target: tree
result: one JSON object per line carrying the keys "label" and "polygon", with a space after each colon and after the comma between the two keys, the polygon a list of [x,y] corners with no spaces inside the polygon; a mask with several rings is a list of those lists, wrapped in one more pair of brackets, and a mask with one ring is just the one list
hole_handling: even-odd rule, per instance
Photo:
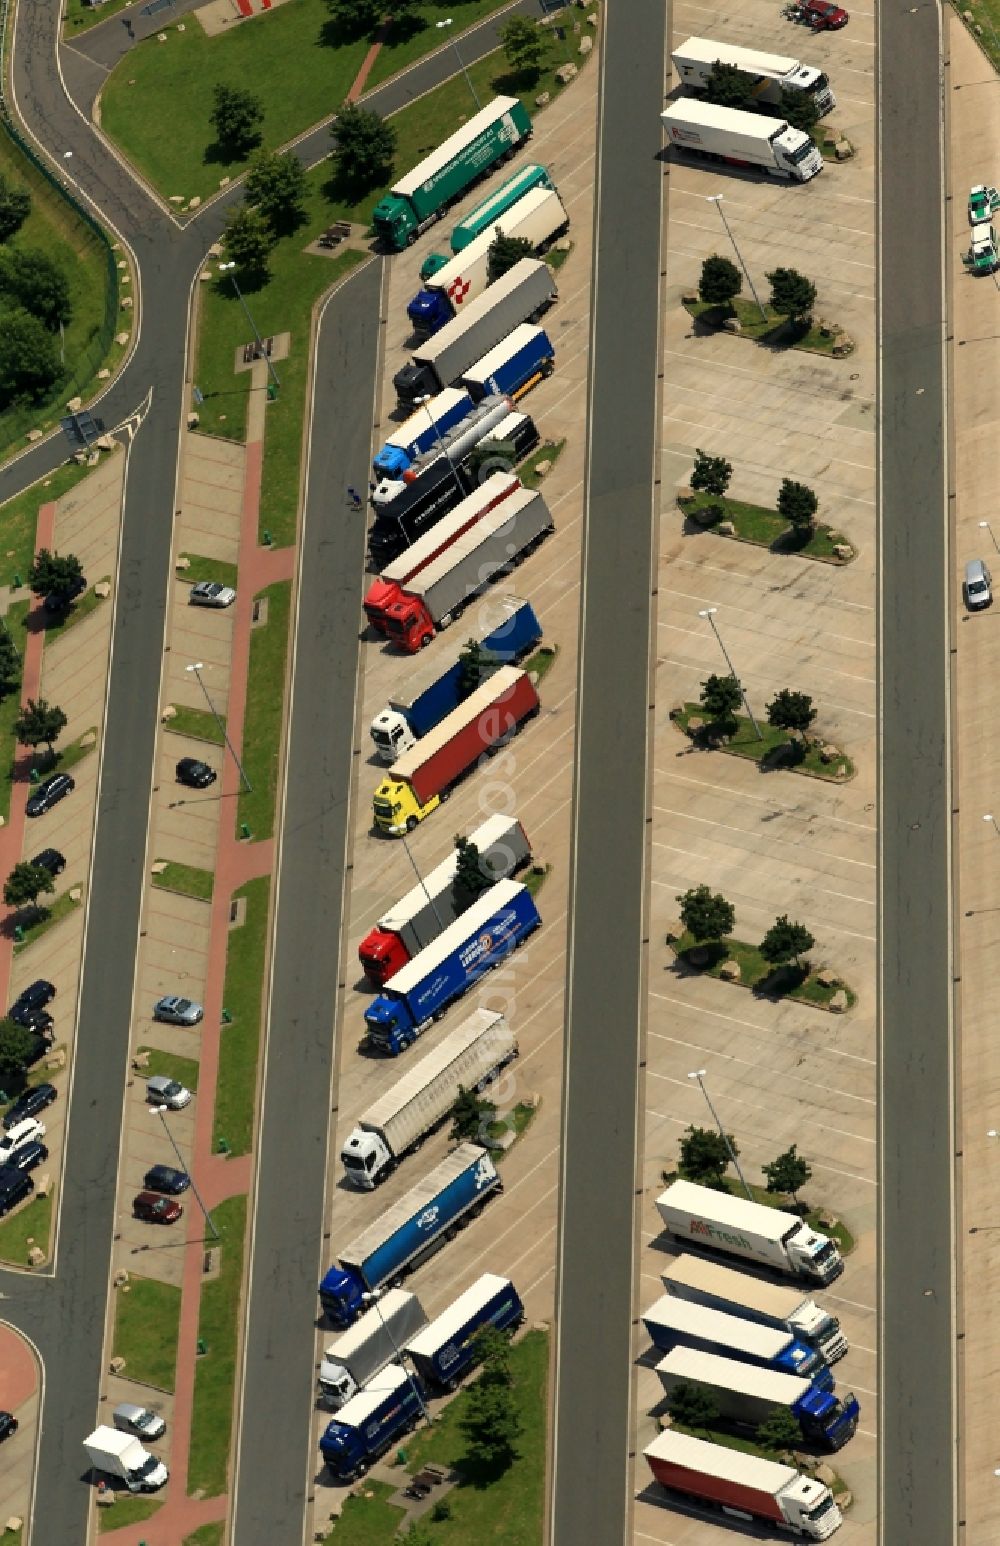
{"label": "tree", "polygon": [[731,260],[715,253],[703,261],[699,283],[699,299],[707,305],[726,306],[741,292],[743,279],[741,271]]}
{"label": "tree", "polygon": [[802,1443],[802,1431],[798,1421],[787,1407],[774,1407],[756,1429],[755,1436],[761,1447],[773,1453],[777,1453],[794,1448]]}
{"label": "tree", "polygon": [[58,342],[40,320],[22,308],[17,307],[5,312],[0,330],[0,409],[21,402],[35,402],[45,396],[63,372]]}
{"label": "tree", "polygon": [[29,1029],[8,1018],[1,1018],[0,1023],[0,1084],[6,1090],[23,1082],[24,1070],[35,1043],[34,1035]]}
{"label": "tree", "polygon": [[473,1089],[466,1089],[460,1085],[458,1096],[452,1109],[452,1127],[450,1133],[451,1140],[456,1142],[479,1141],[485,1125],[493,1119],[494,1108],[490,1102],[480,1098]]}
{"label": "tree", "polygon": [[812,530],[818,508],[818,497],[812,489],[801,483],[784,477],[781,484],[777,499],[777,507],[779,511],[800,534]]}
{"label": "tree", "polygon": [[[382,0],[327,0],[327,7],[338,30],[347,38],[362,36],[370,32],[380,23],[387,7]],[[394,4],[391,8],[394,12],[398,7]]]}
{"label": "tree", "polygon": [[496,878],[484,863],[478,847],[464,836],[456,835],[454,840],[457,856],[457,865],[453,885],[456,896],[467,906],[491,886]]}
{"label": "tree", "polygon": [[687,1427],[703,1431],[711,1428],[719,1416],[719,1406],[717,1397],[711,1388],[694,1382],[683,1382],[678,1384],[670,1394],[668,1400],[669,1411],[672,1418]]}
{"label": "tree", "polygon": [[510,1342],[508,1336],[494,1327],[488,1325],[477,1333],[474,1340],[476,1361],[481,1367],[480,1380],[488,1384],[496,1384],[511,1387],[513,1382],[510,1361]]}
{"label": "tree", "polygon": [[798,1206],[798,1192],[812,1177],[811,1167],[805,1159],[797,1154],[797,1144],[792,1144],[789,1149],[780,1154],[776,1159],[761,1168],[766,1179],[766,1188],[769,1193],[777,1193],[791,1195]]}
{"label": "tree", "polygon": [[754,105],[754,80],[752,76],[740,70],[735,66],[716,60],[705,82],[705,97],[710,103],[739,110],[752,110]]}
{"label": "tree", "polygon": [[14,247],[0,254],[0,290],[52,331],[71,320],[73,308],[68,279],[64,270],[41,249]]}
{"label": "tree", "polygon": [[731,1134],[725,1137],[714,1129],[689,1126],[680,1141],[680,1154],[679,1169],[682,1176],[686,1179],[715,1188],[722,1188],[723,1178],[732,1158],[740,1152]]}
{"label": "tree", "polygon": [[5,242],[19,230],[31,212],[31,197],[29,191],[23,186],[9,182],[5,175],[0,174],[0,242]]}
{"label": "tree", "polygon": [[781,965],[793,960],[797,967],[801,968],[800,957],[814,945],[814,938],[804,925],[790,920],[787,915],[780,915],[765,935],[759,947],[761,953],[771,965]]}
{"label": "tree", "polygon": [[[498,660],[475,639],[471,638],[459,656],[460,673],[459,688],[462,698],[469,696],[496,670]],[[455,838],[461,854],[463,844],[475,852],[475,861],[464,860],[466,864],[479,862],[478,851],[463,838]],[[463,862],[460,857],[460,871]]]}
{"label": "tree", "polygon": [[260,151],[254,156],[245,184],[246,202],[258,209],[275,236],[290,234],[301,224],[305,217],[305,203],[306,183],[304,167],[295,154]]}
{"label": "tree", "polygon": [[767,706],[767,717],[770,724],[777,728],[789,731],[804,733],[817,715],[810,695],[783,688]]}
{"label": "tree", "polygon": [[33,700],[29,697],[14,725],[15,733],[20,744],[35,748],[43,743],[47,744],[51,756],[53,749],[53,744],[67,724],[67,717],[60,707],[50,704],[44,699]]}
{"label": "tree", "polygon": [[506,1469],[517,1455],[516,1444],[521,1431],[521,1423],[510,1386],[481,1376],[472,1385],[467,1392],[459,1425],[466,1442],[465,1457],[475,1466],[494,1475]]}
{"label": "tree", "polygon": [[811,320],[811,312],[816,299],[816,286],[806,277],[794,269],[779,267],[766,275],[771,287],[770,303],[775,312],[800,326],[807,326]]}
{"label": "tree", "polygon": [[488,283],[493,283],[525,257],[532,257],[534,253],[534,246],[528,238],[507,236],[500,229],[487,254],[487,273]]}
{"label": "tree", "polygon": [[512,72],[528,81],[537,79],[545,49],[545,40],[538,26],[532,19],[522,16],[514,16],[502,27],[499,34],[502,49]]}
{"label": "tree", "polygon": [[47,868],[27,862],[19,862],[14,867],[4,885],[3,896],[6,906],[19,909],[31,907],[40,915],[44,914],[45,908],[34,908],[40,893],[52,893],[55,888],[54,878]]}
{"label": "tree", "polygon": [[351,103],[344,103],[330,129],[335,142],[332,156],[337,181],[344,189],[356,194],[368,191],[387,178],[392,168],[396,150],[396,130],[375,112]]}
{"label": "tree", "polygon": [[251,91],[218,81],[214,87],[212,112],[210,118],[219,145],[230,158],[245,157],[260,141],[264,111],[260,100]]}
{"label": "tree", "polygon": [[702,683],[700,702],[715,724],[725,727],[735,725],[735,713],[743,700],[740,685],[736,677],[731,675],[723,676],[713,674]]}
{"label": "tree", "polygon": [[696,942],[720,940],[731,933],[735,922],[735,908],[719,893],[712,893],[707,885],[703,884],[677,896],[676,900],[680,903],[680,916],[685,928]]}
{"label": "tree", "polygon": [[0,696],[11,690],[21,680],[21,661],[13,640],[4,626],[0,632]]}
{"label": "tree", "polygon": [[38,552],[33,560],[28,583],[33,593],[38,596],[67,594],[72,588],[76,580],[82,576],[82,563],[74,554],[58,555],[43,547]]}
{"label": "tree", "polygon": [[485,482],[487,477],[498,471],[513,472],[517,458],[517,449],[513,442],[496,440],[488,438],[475,445],[463,464],[467,469],[470,477],[478,484]]}
{"label": "tree", "polygon": [[814,96],[806,91],[782,88],[780,108],[778,115],[785,120],[794,128],[811,135],[819,120],[820,115]]}
{"label": "tree", "polygon": [[271,230],[262,213],[253,206],[243,203],[232,208],[229,215],[223,238],[228,257],[235,263],[244,280],[259,284],[268,274],[268,261],[273,241]]}
{"label": "tree", "polygon": [[723,457],[710,455],[698,447],[693,469],[690,478],[690,486],[696,492],[704,492],[716,497],[724,496],[729,485],[733,470],[732,464]]}

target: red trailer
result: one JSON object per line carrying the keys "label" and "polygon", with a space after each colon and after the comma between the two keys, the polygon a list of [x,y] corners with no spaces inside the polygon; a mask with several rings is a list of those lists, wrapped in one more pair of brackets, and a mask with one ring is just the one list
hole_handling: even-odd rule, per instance
{"label": "red trailer", "polygon": [[824,1540],[833,1534],[843,1519],[829,1489],[822,1483],[797,1471],[793,1467],[729,1449],[670,1430],[665,1430],[643,1451],[656,1481],[667,1488],[701,1500],[728,1516],[743,1519],[764,1519],[807,1539]]}

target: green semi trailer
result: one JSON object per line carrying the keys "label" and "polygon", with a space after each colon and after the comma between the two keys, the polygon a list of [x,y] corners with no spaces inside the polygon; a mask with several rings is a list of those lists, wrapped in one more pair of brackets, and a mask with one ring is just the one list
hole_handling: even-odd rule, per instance
{"label": "green semi trailer", "polygon": [[532,134],[528,112],[517,98],[499,96],[394,185],[373,211],[373,223],[378,240],[389,250],[400,251],[412,243],[423,229],[442,217],[447,208],[469,188],[515,152]]}

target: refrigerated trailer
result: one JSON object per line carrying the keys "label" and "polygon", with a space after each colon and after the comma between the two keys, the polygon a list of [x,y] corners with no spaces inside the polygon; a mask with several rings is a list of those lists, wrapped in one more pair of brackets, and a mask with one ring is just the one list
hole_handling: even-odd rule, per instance
{"label": "refrigerated trailer", "polygon": [[812,99],[820,116],[827,114],[837,105],[827,77],[819,68],[806,65],[794,57],[773,54],[699,37],[690,37],[673,51],[672,58],[679,79],[686,89],[695,93],[704,93],[716,62],[729,66],[752,78],[754,99],[757,104],[781,105],[783,91],[800,92]]}
{"label": "refrigerated trailer", "polygon": [[831,1364],[848,1352],[848,1344],[837,1318],[804,1295],[801,1288],[767,1280],[709,1260],[695,1253],[683,1253],[662,1274],[663,1286],[668,1294],[740,1316],[749,1321],[783,1330],[817,1350]]}
{"label": "refrigerated trailer", "polygon": [[660,115],[671,145],[675,148],[742,167],[756,168],[770,175],[796,181],[808,181],[823,169],[822,157],[813,140],[801,130],[793,128],[782,118],[718,106],[695,98],[684,98],[674,102]]}
{"label": "refrigerated trailer", "polygon": [[808,1226],[799,1216],[682,1180],[675,1181],[657,1198],[656,1204],[666,1231],[680,1240],[761,1263],[794,1275],[825,1283],[832,1281],[844,1268],[836,1242]]}

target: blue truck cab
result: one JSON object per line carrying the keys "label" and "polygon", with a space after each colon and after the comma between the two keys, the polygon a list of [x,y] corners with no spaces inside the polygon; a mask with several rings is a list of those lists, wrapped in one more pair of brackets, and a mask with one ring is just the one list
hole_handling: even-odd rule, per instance
{"label": "blue truck cab", "polygon": [[387,1366],[341,1408],[336,1418],[330,1421],[320,1440],[320,1450],[329,1473],[338,1481],[348,1482],[361,1475],[399,1438],[416,1424],[422,1410],[420,1381],[396,1363]]}
{"label": "blue truck cab", "polygon": [[816,1383],[791,1409],[799,1421],[804,1437],[823,1443],[833,1450],[841,1449],[854,1436],[860,1417],[860,1406],[852,1392],[840,1400],[832,1390],[820,1389]]}
{"label": "blue truck cab", "polygon": [[443,1390],[452,1390],[462,1376],[479,1360],[479,1334],[488,1328],[503,1332],[512,1331],[524,1320],[524,1307],[514,1286],[508,1279],[486,1273],[445,1311],[407,1343],[405,1353],[425,1384]]}
{"label": "blue truck cab", "polygon": [[378,480],[397,480],[423,454],[435,449],[443,435],[458,424],[472,411],[473,401],[466,389],[447,388],[424,404],[391,434],[373,461],[373,470]]}

